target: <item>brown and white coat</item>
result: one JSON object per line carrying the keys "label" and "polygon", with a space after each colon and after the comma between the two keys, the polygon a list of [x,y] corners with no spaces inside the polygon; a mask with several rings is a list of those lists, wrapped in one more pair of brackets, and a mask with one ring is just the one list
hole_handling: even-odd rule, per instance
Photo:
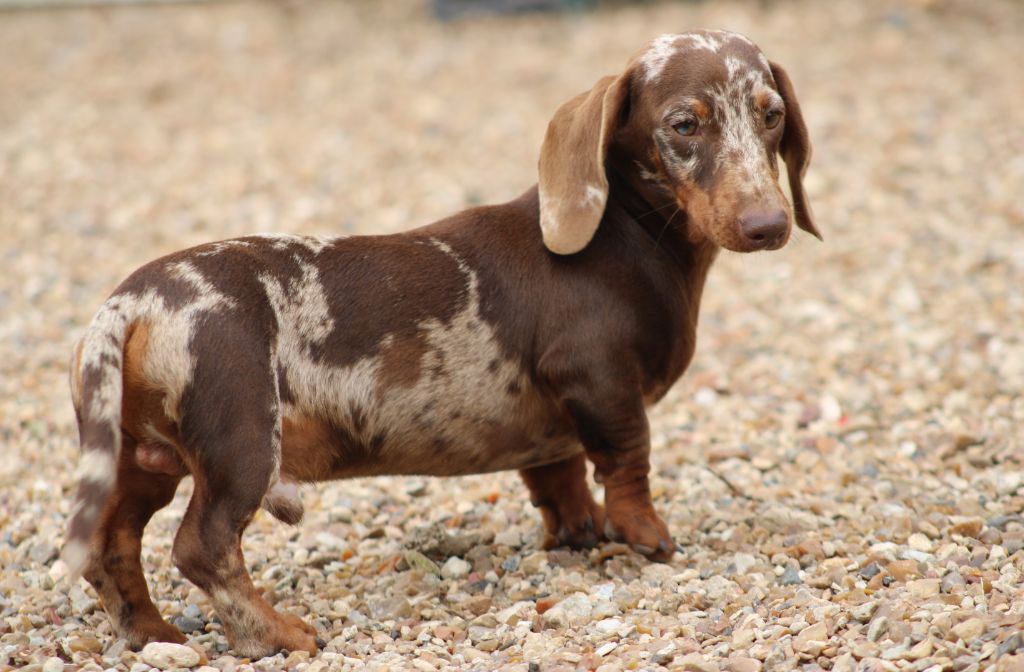
{"label": "brown and white coat", "polygon": [[[592,545],[606,537],[622,539],[655,560],[670,558],[675,546],[650,497],[646,407],[661,397],[685,370],[694,352],[697,315],[706,274],[720,247],[738,251],[779,248],[789,239],[790,209],[778,186],[778,153],[787,163],[797,225],[817,236],[801,181],[811,153],[807,134],[789,78],[744,37],[715,30],[659,37],[614,77],[607,77],[557,110],[541,150],[539,185],[507,204],[476,208],[401,235],[342,238],[263,235],[198,246],[151,262],[129,276],[104,304],[73,354],[71,384],[83,451],[77,507],[72,517],[64,557],[94,585],[119,634],[136,647],[152,640],[183,641],[182,633],[163,620],[150,599],[139,561],[141,532],[154,512],[169,503],[181,478],[191,474],[196,488],[174,543],[173,559],[184,575],[208,593],[238,654],[256,657],[282,649],[316,651],[316,631],[298,619],[274,611],[257,593],[243,563],[240,535],[261,505],[286,522],[297,523],[303,513],[295,483],[384,474],[456,475],[518,468],[543,516],[549,544]],[[594,502],[585,479],[587,459],[606,488],[604,507]]]}

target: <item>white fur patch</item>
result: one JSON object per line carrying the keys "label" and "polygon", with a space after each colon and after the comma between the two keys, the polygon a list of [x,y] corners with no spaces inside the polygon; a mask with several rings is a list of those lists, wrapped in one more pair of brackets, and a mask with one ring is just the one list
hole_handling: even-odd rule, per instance
{"label": "white fur patch", "polygon": [[664,183],[661,177],[655,173],[651,172],[644,164],[638,161],[634,161],[641,178],[646,181],[658,183]]}
{"label": "white fur patch", "polygon": [[61,553],[61,557],[68,567],[69,573],[69,577],[73,583],[84,571],[88,563],[89,557],[89,548],[87,544],[78,540],[70,540],[64,546]]}
{"label": "white fur patch", "polygon": [[739,59],[733,56],[729,56],[725,58],[725,63],[727,70],[728,78],[731,80],[738,76],[740,72],[746,65]]}
{"label": "white fur patch", "polygon": [[272,249],[279,250],[284,250],[297,245],[307,249],[315,254],[319,254],[324,248],[334,243],[340,237],[330,237],[308,236],[289,234],[283,234],[264,233],[253,236],[270,241]]}
{"label": "white fur patch", "polygon": [[726,31],[712,30],[710,31],[700,31],[678,34],[664,34],[654,39],[650,44],[639,60],[644,70],[644,81],[649,83],[657,80],[672,57],[687,50],[701,50],[716,54],[730,41],[737,40],[752,46],[751,41],[743,35]]}
{"label": "white fur patch", "polygon": [[76,481],[87,481],[108,488],[114,484],[116,477],[117,462],[115,457],[108,449],[90,449],[81,456],[76,473]]}
{"label": "white fur patch", "polygon": [[644,71],[644,80],[649,83],[657,80],[668,61],[677,51],[676,45],[680,37],[679,35],[663,34],[653,40],[648,48],[640,58]]}
{"label": "white fur patch", "polygon": [[210,599],[219,617],[230,630],[236,655],[260,658],[272,652],[268,643],[263,641],[266,635],[267,625],[261,605],[248,600],[242,593],[235,594],[224,588],[213,588]]}
{"label": "white fur patch", "polygon": [[225,251],[242,248],[250,247],[253,245],[247,241],[236,239],[232,239],[208,244],[203,246],[201,251],[196,252],[196,256],[202,257],[213,256],[217,255]]}
{"label": "white fur patch", "polygon": [[725,60],[729,76],[726,82],[715,86],[704,93],[711,99],[714,112],[722,133],[719,154],[716,158],[716,164],[727,170],[739,171],[741,179],[737,181],[749,195],[756,197],[766,196],[775,190],[774,178],[769,169],[770,164],[760,133],[763,120],[753,104],[753,99],[760,94],[778,99],[777,94],[769,87],[763,71],[730,56]]}
{"label": "white fur patch", "polygon": [[[456,262],[466,282],[462,297],[450,297],[464,303],[463,309],[445,322],[432,317],[417,324],[417,338],[423,345],[418,379],[407,384],[382,387],[381,373],[393,335],[380,334],[380,352],[343,367],[333,367],[311,359],[309,346],[323,342],[334,328],[346,329],[332,320],[317,269],[306,265],[300,278],[285,287],[268,275],[261,277],[280,326],[276,353],[294,402],[283,409],[284,414],[324,418],[347,431],[363,445],[379,444],[379,452],[369,470],[381,473],[421,473],[428,467],[440,474],[516,468],[569,455],[579,449],[572,439],[544,438],[538,395],[529,392],[530,379],[515,363],[506,359],[489,324],[481,318],[479,284],[476,272],[446,243],[435,239],[429,242]],[[521,450],[487,454],[490,432],[506,431],[520,440]],[[443,448],[451,449],[451,459],[440,459]],[[508,388],[519,386],[521,394],[509,394]]]}
{"label": "white fur patch", "polygon": [[689,42],[692,47],[696,49],[706,50],[712,53],[717,53],[726,40],[725,32],[719,31],[709,31],[705,33],[695,33],[684,35],[683,39]]}
{"label": "white fur patch", "polygon": [[672,131],[659,127],[655,132],[657,138],[662,160],[669,172],[678,180],[689,179],[695,174],[699,167],[699,157],[695,154],[685,157],[681,156],[674,148],[671,136]]}
{"label": "white fur patch", "polygon": [[176,422],[180,421],[180,400],[185,388],[192,377],[195,364],[194,357],[189,348],[199,318],[209,312],[233,308],[235,304],[233,300],[218,292],[190,262],[179,262],[168,266],[169,273],[189,283],[194,291],[193,298],[180,308],[171,310],[153,289],[136,299],[134,308],[135,318],[148,321],[150,325],[149,339],[143,363],[143,373],[148,381],[165,391],[164,408],[166,415]]}
{"label": "white fur patch", "polygon": [[[121,389],[120,370],[122,359],[123,332],[128,322],[117,301],[108,301],[96,315],[83,341],[80,370],[91,369],[103,372],[100,378],[99,386],[92,389],[89,408],[82,409],[83,414],[87,416],[93,421],[105,421],[114,425],[114,430],[118,428],[121,399]],[[113,338],[107,337],[108,333],[116,336]]]}
{"label": "white fur patch", "polygon": [[607,196],[606,190],[596,185],[588,184],[586,187],[586,193],[582,203],[586,206],[603,206],[604,203]]}
{"label": "white fur patch", "polygon": [[144,424],[144,431],[147,439],[151,442],[167,446],[174,446],[175,442],[169,437],[158,430],[150,421]]}

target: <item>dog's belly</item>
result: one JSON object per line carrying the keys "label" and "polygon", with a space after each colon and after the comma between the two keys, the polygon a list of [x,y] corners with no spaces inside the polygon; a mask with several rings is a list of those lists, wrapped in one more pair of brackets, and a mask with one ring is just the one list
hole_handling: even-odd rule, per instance
{"label": "dog's belly", "polygon": [[282,438],[282,474],[294,480],[311,481],[360,476],[395,474],[448,476],[533,467],[567,458],[582,449],[569,422],[549,410],[543,400],[522,389],[514,391],[477,389],[474,394],[459,393],[439,384],[433,395],[423,396],[411,388],[393,389],[366,406],[358,396],[343,395],[348,403],[336,404],[330,413],[313,415],[290,405],[284,410]]}

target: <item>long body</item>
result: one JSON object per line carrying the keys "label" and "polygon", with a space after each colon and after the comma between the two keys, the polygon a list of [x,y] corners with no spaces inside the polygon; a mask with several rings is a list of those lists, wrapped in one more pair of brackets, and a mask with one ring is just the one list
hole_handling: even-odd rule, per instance
{"label": "long body", "polygon": [[[391,474],[456,475],[542,466],[583,451],[575,424],[560,398],[567,380],[589,374],[574,370],[572,353],[597,350],[592,356],[637,361],[636,375],[645,402],[657,401],[682,373],[692,356],[700,295],[714,251],[701,255],[678,241],[674,231],[658,240],[622,207],[608,208],[608,221],[585,252],[568,258],[546,251],[535,221],[536,189],[509,203],[474,209],[419,229],[389,236],[342,237],[254,236],[204,245],[156,260],[134,273],[115,292],[102,311],[114,314],[124,340],[125,403],[120,415],[127,435],[146,460],[161,452],[186,467],[197,459],[186,438],[205,423],[224,421],[222,405],[275,408],[280,435],[280,480],[310,482],[356,476]],[[223,380],[225,399],[213,393]],[[93,333],[103,340],[105,326]]]}

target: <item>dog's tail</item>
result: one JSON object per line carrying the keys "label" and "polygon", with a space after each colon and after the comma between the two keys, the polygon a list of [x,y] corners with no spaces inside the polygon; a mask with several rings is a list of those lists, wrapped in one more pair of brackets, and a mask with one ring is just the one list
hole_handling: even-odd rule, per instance
{"label": "dog's tail", "polygon": [[116,483],[117,467],[122,443],[121,418],[123,382],[123,350],[130,320],[119,298],[115,295],[104,304],[73,351],[70,374],[71,390],[77,419],[82,453],[76,475],[78,487],[62,555],[73,581],[80,576],[88,563],[90,540],[106,503]]}

